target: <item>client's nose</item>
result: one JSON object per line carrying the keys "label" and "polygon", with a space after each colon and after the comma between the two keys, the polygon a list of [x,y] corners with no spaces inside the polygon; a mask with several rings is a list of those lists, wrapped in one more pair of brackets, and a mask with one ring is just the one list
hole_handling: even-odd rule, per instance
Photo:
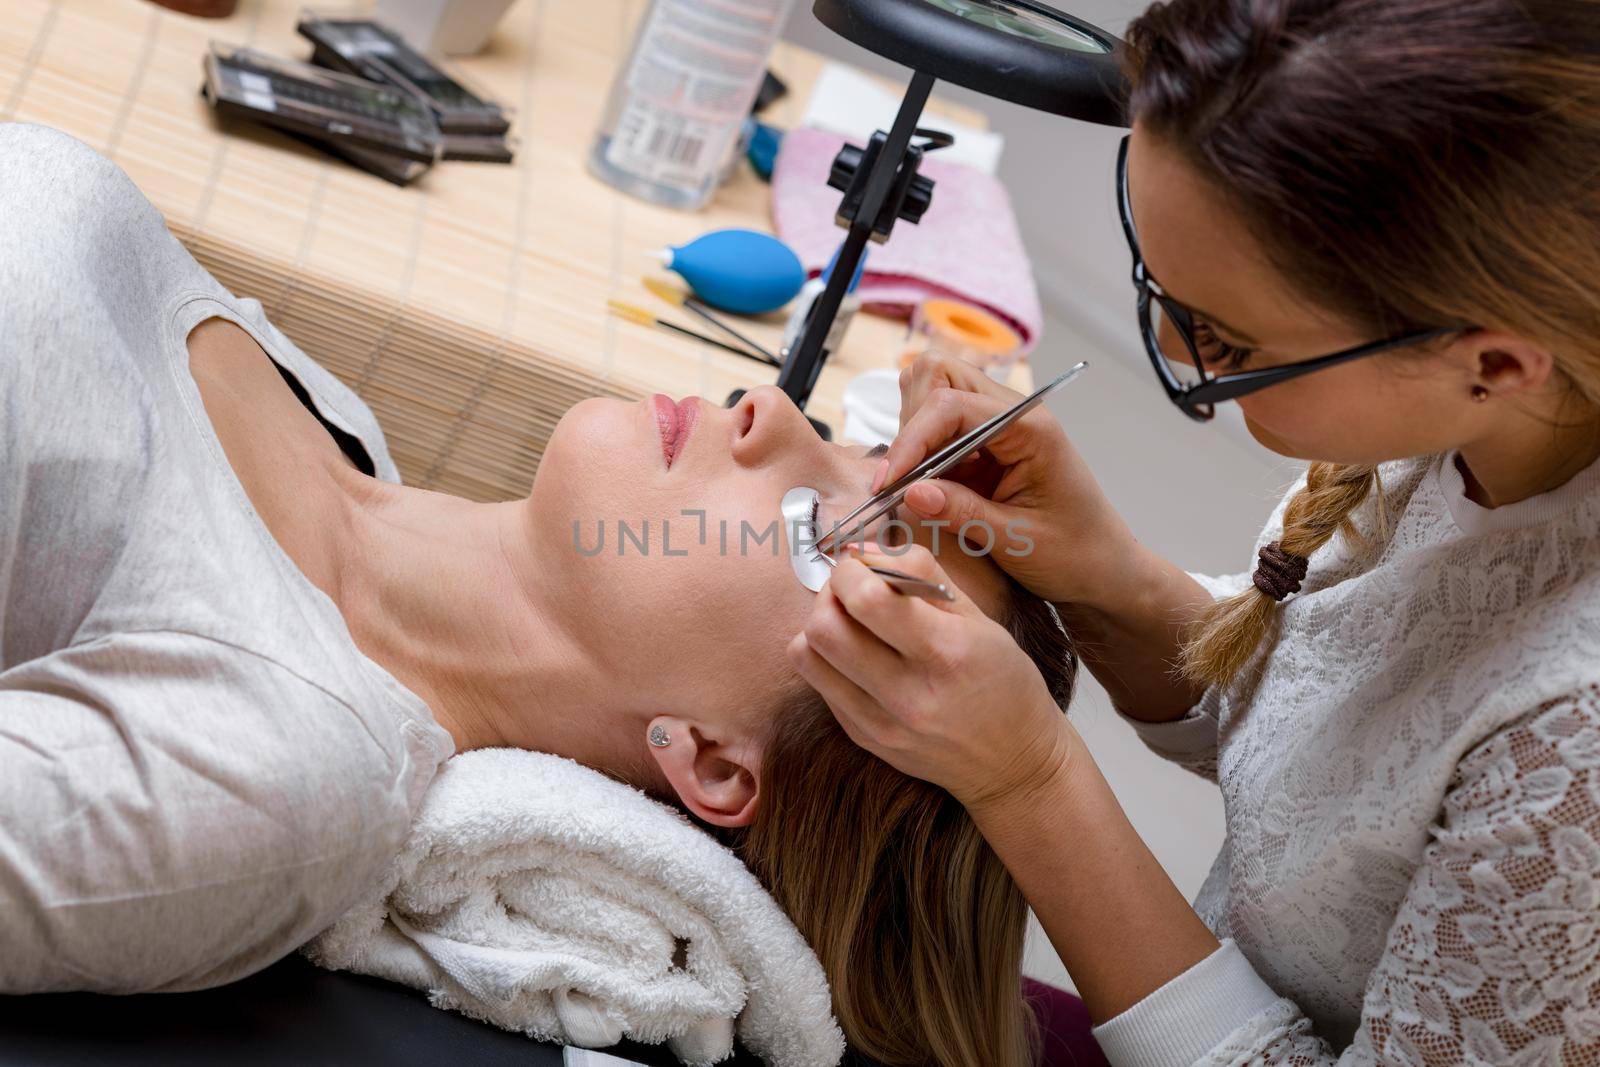
{"label": "client's nose", "polygon": [[735,433],[732,449],[735,460],[744,465],[756,465],[808,438],[814,441],[820,441],[806,417],[783,391],[770,384],[750,389],[733,408]]}

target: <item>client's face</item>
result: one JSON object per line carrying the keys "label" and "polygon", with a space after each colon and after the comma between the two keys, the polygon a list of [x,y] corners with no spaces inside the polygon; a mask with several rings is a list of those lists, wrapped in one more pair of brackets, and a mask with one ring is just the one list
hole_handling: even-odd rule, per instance
{"label": "client's face", "polygon": [[[771,386],[754,389],[730,410],[693,397],[675,406],[659,395],[636,404],[599,398],[578,404],[563,418],[548,444],[531,497],[533,536],[549,573],[540,579],[601,672],[605,691],[634,704],[596,709],[596,729],[630,729],[641,762],[653,754],[664,776],[696,813],[714,822],[738,823],[750,814],[764,724],[802,685],[785,656],[787,642],[801,629],[816,594],[801,586],[788,557],[790,535],[780,511],[782,496],[797,485],[820,493],[819,529],[826,529],[864,499],[878,459],[864,447],[825,443],[784,393]],[[1004,581],[993,562],[964,553],[952,534],[912,525],[911,538],[936,550],[942,565],[968,595],[993,615],[1004,597]],[[646,742],[647,726],[658,719],[667,727],[672,745],[652,751]],[[898,527],[882,539],[892,548],[904,531]]]}

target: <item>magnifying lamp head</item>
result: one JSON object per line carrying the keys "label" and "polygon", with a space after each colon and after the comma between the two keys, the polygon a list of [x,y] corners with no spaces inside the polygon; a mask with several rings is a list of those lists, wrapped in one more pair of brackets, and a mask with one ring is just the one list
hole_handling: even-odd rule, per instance
{"label": "magnifying lamp head", "polygon": [[1121,68],[1123,44],[1119,39],[1085,21],[1030,0],[814,0],[813,14],[824,24],[848,40],[896,62],[939,79],[1024,106],[1072,118],[1113,126],[1126,126],[1127,83]]}

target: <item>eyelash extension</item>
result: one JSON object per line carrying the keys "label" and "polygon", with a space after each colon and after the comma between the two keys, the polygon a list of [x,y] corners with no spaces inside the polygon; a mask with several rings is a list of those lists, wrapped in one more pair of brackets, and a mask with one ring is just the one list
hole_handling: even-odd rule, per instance
{"label": "eyelash extension", "polygon": [[812,532],[811,536],[813,545],[822,538],[824,532],[819,528],[820,515],[820,493],[813,497],[813,500],[809,514],[809,524]]}

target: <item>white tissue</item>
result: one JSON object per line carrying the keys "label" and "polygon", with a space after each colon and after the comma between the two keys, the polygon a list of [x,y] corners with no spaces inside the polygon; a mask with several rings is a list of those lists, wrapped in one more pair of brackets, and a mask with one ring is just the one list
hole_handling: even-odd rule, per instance
{"label": "white tissue", "polygon": [[[876,80],[858,70],[831,62],[824,65],[814,88],[801,124],[829,131],[864,143],[876,129],[890,130],[900,104],[900,95],[887,90]],[[1003,135],[972,127],[930,114],[924,114],[921,125],[953,133],[956,143],[937,152],[940,161],[963,163],[991,176],[995,174],[1004,144]]]}

